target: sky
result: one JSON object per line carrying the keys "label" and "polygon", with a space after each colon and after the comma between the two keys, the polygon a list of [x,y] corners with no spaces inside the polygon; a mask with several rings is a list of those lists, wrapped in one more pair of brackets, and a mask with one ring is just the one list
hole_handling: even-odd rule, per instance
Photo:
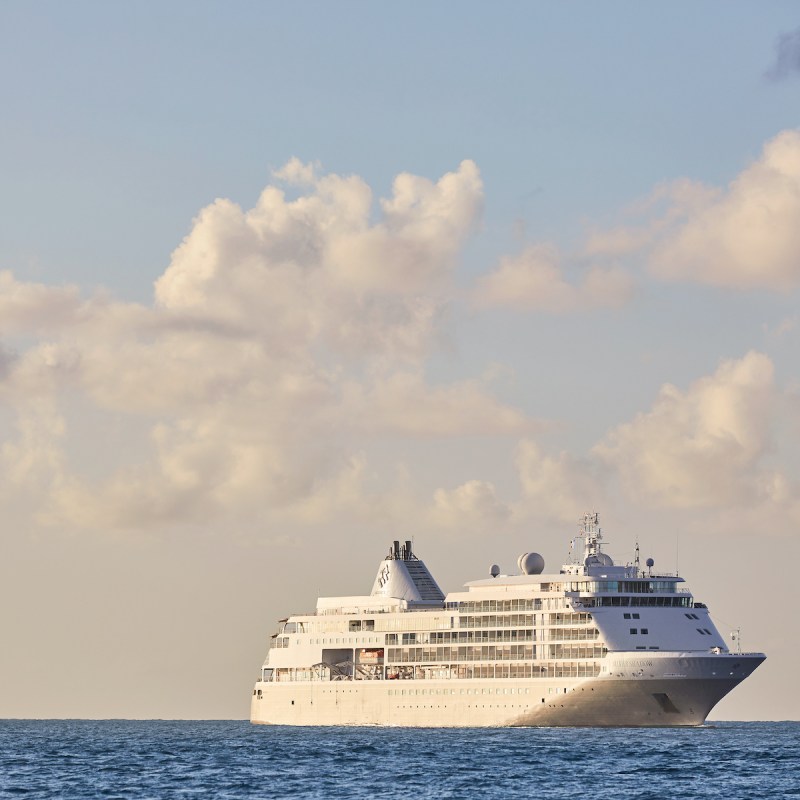
{"label": "sky", "polygon": [[767,652],[768,660],[712,712],[712,719],[800,719],[800,694],[791,690],[799,656],[791,575],[800,554],[800,19],[796,3],[497,3],[58,2],[6,0],[0,8],[0,717],[247,718],[252,687],[278,618],[313,609],[317,596],[367,593],[390,540],[409,538],[446,592],[487,574],[493,562],[511,572],[520,553],[537,550],[557,572],[584,512],[598,511],[611,555],[629,562],[637,542],[662,571],[679,571],[725,635],[740,629],[743,649]]}

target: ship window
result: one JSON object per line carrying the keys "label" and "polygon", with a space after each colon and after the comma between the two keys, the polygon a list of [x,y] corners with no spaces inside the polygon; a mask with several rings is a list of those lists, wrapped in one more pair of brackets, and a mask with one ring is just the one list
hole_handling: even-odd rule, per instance
{"label": "ship window", "polygon": [[361,620],[351,620],[349,623],[349,632],[357,632],[361,630]]}
{"label": "ship window", "polygon": [[375,620],[363,620],[363,626],[364,630],[369,631],[375,631]]}
{"label": "ship window", "polygon": [[637,634],[638,632],[639,631],[635,628],[630,628],[630,634]]}
{"label": "ship window", "polygon": [[704,630],[700,628],[695,629],[702,635],[704,635]]}
{"label": "ship window", "polygon": [[623,619],[631,619],[631,614],[629,613],[624,613],[623,617],[625,618]]}
{"label": "ship window", "polygon": [[638,619],[640,618],[640,614],[638,613],[633,613],[633,619]]}
{"label": "ship window", "polygon": [[688,619],[692,619],[694,618],[692,614],[688,613],[685,613],[685,615]]}
{"label": "ship window", "polygon": [[710,631],[707,629],[703,629],[706,635],[712,635]]}
{"label": "ship window", "polygon": [[641,630],[641,634],[646,635],[649,633],[649,629],[647,628],[642,628]]}

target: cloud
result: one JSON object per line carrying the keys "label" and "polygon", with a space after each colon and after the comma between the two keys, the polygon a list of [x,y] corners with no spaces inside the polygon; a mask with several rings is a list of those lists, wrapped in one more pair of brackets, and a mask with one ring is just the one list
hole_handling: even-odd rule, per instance
{"label": "cloud", "polygon": [[473,294],[475,304],[480,307],[503,307],[521,311],[547,311],[553,313],[575,312],[595,308],[615,308],[623,305],[632,297],[633,281],[627,273],[616,267],[591,266],[576,284],[568,282],[563,274],[559,252],[551,245],[535,245],[525,249],[521,254],[504,258],[497,269],[479,279]]}
{"label": "cloud", "polygon": [[434,507],[433,518],[436,524],[451,528],[480,527],[503,524],[510,518],[510,509],[498,499],[496,489],[492,483],[480,480],[471,480],[452,490],[437,489],[434,495]]}
{"label": "cloud", "polygon": [[318,162],[310,163],[305,163],[296,157],[292,157],[285,165],[280,168],[273,171],[273,177],[290,185],[297,186],[313,186],[317,181],[317,174],[321,166]]}
{"label": "cloud", "polygon": [[[371,224],[372,191],[359,177],[328,175],[315,179],[310,192],[290,202],[278,187],[267,186],[253,209],[246,212],[230,200],[218,200],[198,214],[191,232],[173,254],[171,265],[156,284],[156,298],[163,307],[175,310],[213,309],[215,316],[229,321],[245,319],[266,332],[275,326],[305,338],[323,334],[339,339],[342,314],[369,311],[369,304],[391,301],[397,318],[402,321],[402,305],[420,295],[442,292],[455,264],[455,257],[477,221],[482,207],[482,183],[475,163],[465,160],[456,172],[446,174],[437,183],[404,173],[395,178],[392,197],[380,201],[383,219]],[[288,172],[291,176],[303,171],[295,164]],[[304,173],[304,180],[312,180],[313,173]]]}
{"label": "cloud", "polygon": [[723,362],[714,374],[697,380],[685,393],[669,384],[663,386],[652,408],[613,430],[594,449],[593,454],[617,470],[631,496],[650,500],[664,506],[687,508],[746,504],[779,498],[786,480],[763,466],[761,461],[771,448],[771,420],[777,397],[772,361],[765,355],[752,351],[741,359]]}
{"label": "cloud", "polygon": [[65,421],[55,404],[46,400],[31,399],[30,403],[18,413],[16,425],[19,438],[4,443],[0,449],[0,472],[4,479],[4,492],[15,493],[32,485],[43,485],[49,490],[63,472],[63,457],[61,446],[65,432]]}
{"label": "cloud", "polygon": [[468,160],[436,182],[403,173],[395,180],[391,196],[375,205],[370,188],[359,176],[320,175],[318,167],[292,160],[275,177],[298,188],[290,200],[278,185],[268,185],[250,211],[222,198],[201,210],[156,285],[154,305],[125,304],[101,293],[85,300],[74,287],[49,287],[19,282],[8,272],[0,276],[0,333],[18,338],[13,355],[3,350],[0,402],[16,414],[16,434],[2,446],[3,480],[39,494],[34,504],[49,523],[109,529],[158,527],[208,519],[218,514],[263,521],[322,519],[327,512],[380,517],[386,504],[367,466],[374,437],[445,437],[467,434],[521,434],[533,424],[524,414],[497,401],[484,380],[464,379],[434,384],[424,378],[426,359],[437,349],[459,251],[481,217],[482,189],[478,168]]}
{"label": "cloud", "polygon": [[0,335],[6,336],[24,332],[28,333],[52,330],[75,321],[83,304],[77,286],[51,287],[40,284],[18,282],[10,271],[0,271]]}
{"label": "cloud", "polygon": [[580,511],[609,506],[602,464],[590,458],[578,458],[564,451],[555,457],[544,453],[539,445],[531,439],[521,440],[517,450],[515,462],[522,491],[520,500],[514,509],[517,517],[542,517],[562,521],[573,521]]}
{"label": "cloud", "polygon": [[797,315],[792,315],[784,318],[774,325],[770,325],[767,323],[762,323],[762,329],[767,337],[774,341],[779,341],[795,331],[798,327],[798,323],[800,323],[800,317]]}
{"label": "cloud", "polygon": [[345,387],[344,404],[353,411],[353,427],[372,432],[392,432],[402,436],[435,436],[519,434],[531,430],[536,424],[520,411],[503,405],[492,397],[483,383],[475,380],[458,382],[442,386],[428,386],[419,372],[398,372],[383,378],[377,376],[371,386],[360,383],[353,383]]}
{"label": "cloud", "polygon": [[727,190],[688,213],[657,242],[649,260],[652,271],[659,277],[669,280],[686,280],[739,289],[766,288],[781,291],[800,286],[800,141],[800,131],[785,131],[765,145],[761,158],[744,170],[729,186]]}
{"label": "cloud", "polygon": [[[798,439],[797,395],[777,389],[772,361],[765,354],[750,352],[741,358],[723,361],[714,373],[698,379],[684,391],[665,383],[651,408],[609,431],[584,457],[563,451],[557,455],[546,453],[536,441],[524,438],[518,445],[515,462],[522,492],[510,505],[515,523],[544,518],[569,523],[581,510],[612,509],[625,499],[625,514],[639,514],[654,506],[675,513],[676,524],[706,531],[785,531],[790,524],[800,524],[800,483],[790,470]],[[781,446],[789,456],[781,458]]]}
{"label": "cloud", "polygon": [[[800,130],[785,130],[765,143],[761,156],[744,169],[724,189],[685,178],[661,183],[645,198],[624,209],[622,223],[590,230],[580,250],[582,258],[601,265],[609,261],[633,275],[643,264],[650,275],[662,281],[696,283],[740,290],[764,289],[779,292],[791,291],[800,284]],[[527,269],[538,276],[552,291],[538,291],[544,296],[552,295],[559,303],[560,293],[570,296],[561,284],[555,258],[545,252],[543,262]],[[509,278],[504,295],[511,299],[517,291]],[[534,286],[533,279],[517,282]],[[560,305],[571,305],[561,299]]]}
{"label": "cloud", "polygon": [[785,80],[796,74],[800,74],[800,28],[789,33],[781,34],[776,43],[776,55],[775,62],[765,74],[766,79],[777,82]]}
{"label": "cloud", "polygon": [[633,222],[590,232],[584,247],[584,256],[595,259],[614,258],[632,265],[644,263],[651,275],[665,281],[685,281],[741,290],[764,289],[782,292],[791,290],[800,284],[800,131],[787,130],[765,143],[761,157],[745,168],[724,190],[686,179],[680,179],[657,186],[649,197],[628,210]]}

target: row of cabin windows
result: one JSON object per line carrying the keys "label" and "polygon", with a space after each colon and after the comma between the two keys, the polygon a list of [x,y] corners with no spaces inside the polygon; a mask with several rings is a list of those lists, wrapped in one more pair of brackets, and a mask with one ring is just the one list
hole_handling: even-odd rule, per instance
{"label": "row of cabin windows", "polygon": [[[532,629],[475,630],[465,631],[409,633],[370,637],[338,637],[308,638],[307,643],[311,645],[348,645],[379,644],[392,645],[463,644],[497,642],[552,641],[591,641],[599,638],[599,629],[593,628],[556,628],[539,631]],[[288,648],[291,643],[291,637],[275,635],[271,646],[277,649]]]}
{"label": "row of cabin windows", "polygon": [[629,630],[632,635],[642,634],[643,635],[648,635],[649,633],[649,629],[647,628],[643,628],[639,629],[635,628],[630,628]]}
{"label": "row of cabin windows", "polygon": [[470,613],[514,611],[527,611],[540,610],[542,607],[542,599],[538,598],[534,599],[520,598],[511,600],[493,600],[450,602],[445,604],[447,608],[460,611],[462,613]]}
{"label": "row of cabin windows", "polygon": [[599,631],[596,627],[582,628],[556,628],[540,630],[529,629],[503,630],[463,630],[448,632],[428,632],[397,634],[386,634],[386,645],[446,644],[498,641],[563,640],[574,641],[593,640],[599,638]]}
{"label": "row of cabin windows", "polygon": [[561,661],[545,663],[494,663],[452,664],[444,663],[421,666],[402,664],[386,667],[386,680],[429,680],[526,678],[583,677],[592,677],[600,674],[600,663],[588,661],[574,662]]}
{"label": "row of cabin windows", "polygon": [[387,661],[393,663],[428,663],[448,661],[484,661],[507,660],[530,660],[534,658],[536,651],[534,645],[490,645],[483,646],[436,647],[428,648],[389,648],[387,654]]}
{"label": "row of cabin windows", "polygon": [[432,647],[388,648],[387,653],[387,663],[428,663],[460,661],[529,660],[536,658],[559,659],[584,659],[603,658],[608,650],[600,644],[590,645],[570,645],[556,644],[537,647],[532,645],[484,645],[449,647]]}
{"label": "row of cabin windows", "polygon": [[596,593],[613,592],[636,593],[677,593],[677,581],[641,580],[603,580],[601,581],[592,581],[577,585],[573,591]]}
{"label": "row of cabin windows", "polygon": [[[599,662],[564,662],[540,664],[524,663],[454,664],[445,663],[431,666],[401,665],[386,668],[385,679],[382,674],[379,679],[402,682],[408,680],[507,679],[532,678],[550,679],[554,678],[597,677],[602,670]],[[277,668],[263,670],[262,680],[266,682],[321,682],[332,687],[326,691],[337,692],[342,684],[331,684],[329,672],[326,668],[317,669],[299,668]],[[348,676],[347,681],[354,680],[353,676]],[[395,693],[400,693],[401,689],[394,689]],[[355,675],[355,680],[361,679]]]}
{"label": "row of cabin windows", "polygon": [[[479,687],[475,688],[445,689],[440,688],[426,689],[422,688],[389,690],[387,695],[392,696],[434,696],[473,695],[477,696],[498,695],[528,695],[532,693],[530,687],[507,687],[501,688]],[[549,687],[546,692],[548,695],[568,693],[567,687]],[[546,702],[544,697],[541,702]],[[261,693],[259,689],[259,697]]]}
{"label": "row of cabin windows", "polygon": [[[316,638],[309,638],[305,643],[312,645],[319,645],[338,644],[349,645],[380,644],[384,644],[384,637],[379,636],[373,637],[338,637]],[[290,647],[291,638],[287,636],[277,636],[273,638],[272,647],[277,649]],[[302,640],[298,640],[298,644],[303,643]]]}
{"label": "row of cabin windows", "polygon": [[471,615],[463,615],[453,620],[460,629],[471,628],[494,627],[498,626],[507,627],[531,627],[538,624],[542,626],[551,625],[568,625],[585,624],[592,621],[592,614],[585,612],[575,613],[556,613],[536,615],[532,614],[496,614],[475,616]]}
{"label": "row of cabin windows", "polygon": [[587,598],[580,598],[580,603],[585,607],[629,606],[640,607],[692,607],[693,603],[691,597],[686,595],[669,597],[635,596],[610,596]]}
{"label": "row of cabin windows", "polygon": [[[490,630],[462,631],[442,633],[433,632],[416,634],[412,633],[402,634],[400,644],[404,645],[425,644],[439,644],[483,642],[496,641],[532,641],[536,639],[536,632],[532,629],[521,629],[513,630],[508,629],[504,630]],[[397,635],[387,635],[387,644],[398,644]]]}

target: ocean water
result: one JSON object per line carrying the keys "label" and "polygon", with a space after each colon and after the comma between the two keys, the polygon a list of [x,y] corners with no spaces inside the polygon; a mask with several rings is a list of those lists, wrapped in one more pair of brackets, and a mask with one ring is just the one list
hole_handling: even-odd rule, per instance
{"label": "ocean water", "polygon": [[243,721],[0,721],[0,798],[387,798],[593,798],[722,798],[731,799],[800,797],[800,723],[717,723],[691,729],[497,729],[464,730],[367,728],[298,728],[253,726]]}

